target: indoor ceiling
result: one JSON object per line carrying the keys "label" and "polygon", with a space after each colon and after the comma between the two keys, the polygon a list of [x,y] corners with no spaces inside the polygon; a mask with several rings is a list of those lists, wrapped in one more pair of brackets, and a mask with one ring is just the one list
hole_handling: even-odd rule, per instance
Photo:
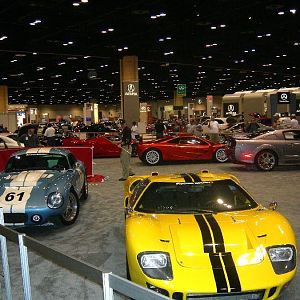
{"label": "indoor ceiling", "polygon": [[224,0],[181,1],[153,0],[119,1],[81,0],[0,0],[0,85],[9,85],[9,103],[36,104],[60,104],[81,103],[96,99],[98,103],[117,104],[120,100],[119,60],[125,55],[137,55],[139,59],[140,101],[171,99],[178,83],[187,84],[187,97],[195,98],[208,95],[221,95],[237,91],[299,86],[300,10],[298,1]]}

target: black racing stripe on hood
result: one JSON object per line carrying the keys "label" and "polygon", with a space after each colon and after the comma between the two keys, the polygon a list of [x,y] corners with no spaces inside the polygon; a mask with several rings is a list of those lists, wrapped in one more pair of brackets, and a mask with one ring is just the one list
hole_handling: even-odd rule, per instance
{"label": "black racing stripe on hood", "polygon": [[220,227],[213,215],[207,215],[205,216],[212,230],[214,238],[216,253],[223,253],[225,252],[225,248],[223,235]]}
{"label": "black racing stripe on hood", "polygon": [[200,177],[196,174],[192,173],[189,173],[188,175],[193,178],[194,182],[201,182],[201,181]]}
{"label": "black racing stripe on hood", "polygon": [[241,285],[237,271],[231,253],[225,253],[222,257],[229,282],[231,290],[231,292],[240,292],[241,290]]}
{"label": "black racing stripe on hood", "polygon": [[214,252],[213,245],[212,237],[208,226],[204,219],[203,215],[195,215],[196,222],[197,222],[201,232],[203,242],[204,252],[205,253],[212,253]]}
{"label": "black racing stripe on hood", "polygon": [[183,174],[179,174],[184,178],[185,182],[193,182],[192,179],[188,174],[184,173]]}
{"label": "black racing stripe on hood", "polygon": [[217,290],[218,293],[224,293],[228,292],[227,280],[226,282],[226,280],[224,271],[219,254],[216,254],[210,253],[209,256],[213,271],[213,272],[215,279]]}

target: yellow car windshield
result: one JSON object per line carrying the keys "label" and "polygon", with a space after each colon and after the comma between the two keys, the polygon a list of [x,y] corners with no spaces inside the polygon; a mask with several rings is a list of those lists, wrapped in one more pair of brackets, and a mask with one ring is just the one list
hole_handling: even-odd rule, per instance
{"label": "yellow car windshield", "polygon": [[136,205],[135,210],[141,212],[154,213],[175,214],[215,213],[229,211],[253,209],[259,205],[240,187],[234,182],[230,180],[222,180],[220,181],[189,183],[154,182],[148,186]]}

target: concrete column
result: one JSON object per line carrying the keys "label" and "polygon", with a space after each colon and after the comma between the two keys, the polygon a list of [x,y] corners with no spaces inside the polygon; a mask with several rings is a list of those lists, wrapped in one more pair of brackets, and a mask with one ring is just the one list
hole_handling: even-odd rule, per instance
{"label": "concrete column", "polygon": [[207,95],[206,100],[207,100],[206,104],[207,102],[206,108],[206,112],[208,116],[211,116],[212,114],[213,100],[213,96],[211,95]]}
{"label": "concrete column", "polygon": [[177,91],[175,91],[174,94],[174,106],[183,106],[183,96],[181,95],[177,95]]}
{"label": "concrete column", "polygon": [[1,85],[0,88],[0,113],[7,113],[8,105],[8,87],[4,85]]}
{"label": "concrete column", "polygon": [[121,94],[121,104],[122,118],[125,120],[130,127],[133,121],[139,122],[140,111],[139,100],[139,89],[138,66],[138,60],[137,56],[125,56],[120,61],[120,72]]}

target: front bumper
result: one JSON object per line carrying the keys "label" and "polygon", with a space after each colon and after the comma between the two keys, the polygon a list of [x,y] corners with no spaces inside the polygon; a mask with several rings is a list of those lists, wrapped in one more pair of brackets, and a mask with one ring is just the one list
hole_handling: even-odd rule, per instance
{"label": "front bumper", "polygon": [[55,218],[58,216],[63,214],[64,210],[63,208],[56,209],[42,208],[36,208],[34,209],[26,209],[24,213],[11,213],[5,212],[4,215],[4,222],[6,226],[12,226],[16,227],[21,226],[35,226],[48,224],[52,224]]}
{"label": "front bumper", "polygon": [[289,284],[296,273],[296,269],[281,275],[276,275],[269,261],[259,267],[252,265],[245,267],[237,267],[241,288],[241,290],[234,292],[230,286],[227,291],[217,292],[215,280],[211,270],[201,269],[194,269],[183,267],[173,270],[174,276],[172,280],[164,280],[152,279],[145,275],[140,269],[130,270],[131,279],[136,283],[165,295],[173,299],[182,300],[226,300],[271,300],[276,299]]}

